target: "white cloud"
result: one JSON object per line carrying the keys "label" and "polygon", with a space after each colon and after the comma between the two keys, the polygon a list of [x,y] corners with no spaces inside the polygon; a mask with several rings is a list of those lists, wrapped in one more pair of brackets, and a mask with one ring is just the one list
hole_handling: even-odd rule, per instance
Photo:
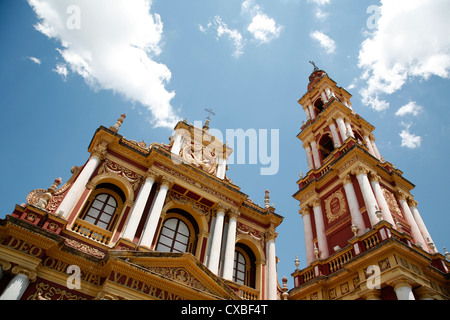
{"label": "white cloud", "polygon": [[319,31],[315,31],[310,34],[310,38],[311,38],[317,41],[322,48],[324,48],[327,53],[330,54],[334,53],[336,49],[336,45],[335,41],[325,34]]}
{"label": "white cloud", "polygon": [[249,13],[252,15],[258,14],[257,13],[259,10],[260,12],[260,6],[256,4],[255,5],[255,0],[244,0],[241,5],[241,13]]}
{"label": "white cloud", "polygon": [[329,14],[327,14],[329,13],[324,11],[320,8],[317,8],[315,16],[320,20],[323,20],[327,18]]}
{"label": "white cloud", "polygon": [[417,116],[423,111],[423,107],[419,105],[414,101],[412,101],[398,109],[398,111],[394,114],[397,116],[404,116],[410,114],[414,115],[412,116]]}
{"label": "white cloud", "polygon": [[311,2],[317,5],[321,6],[326,5],[331,3],[331,0],[308,0],[308,2]]}
{"label": "white cloud", "polygon": [[309,0],[306,2],[311,3],[313,3],[315,6],[315,11],[316,9],[315,16],[316,18],[322,21],[324,21],[329,15],[329,13],[325,11],[324,10],[323,8],[331,3],[331,0]]}
{"label": "white cloud", "polygon": [[62,77],[64,81],[66,81],[68,73],[68,70],[66,65],[62,63],[58,63],[53,70],[53,71],[57,73]]}
{"label": "white cloud", "polygon": [[420,77],[427,79],[433,75],[445,78],[450,78],[450,38],[447,33],[450,28],[450,21],[447,16],[450,11],[450,2],[446,0],[381,0],[380,16],[377,22],[377,27],[362,44],[359,54],[359,67],[363,69],[362,79],[366,81],[366,87],[360,92],[363,98],[363,102],[369,104],[374,110],[381,110],[376,103],[381,101],[389,106],[380,96],[388,95],[400,90],[407,80],[414,77]]}
{"label": "white cloud", "polygon": [[406,147],[412,149],[414,149],[420,147],[422,139],[421,137],[410,133],[409,130],[410,129],[405,129],[398,135],[400,135],[402,142],[401,140],[401,145],[402,147]]}
{"label": "white cloud", "polygon": [[[250,33],[251,37],[261,44],[266,44],[279,37],[283,27],[277,24],[275,20],[264,13],[259,5],[255,3],[255,0],[244,0],[241,5],[241,15],[243,15],[250,19],[251,21],[246,30]],[[245,32],[241,32],[237,29],[230,29],[220,16],[215,16],[213,20],[209,22],[206,26],[199,25],[199,30],[204,33],[207,33],[210,28],[214,29],[217,33],[218,38],[225,35],[231,40],[235,49],[232,55],[237,58],[241,56],[244,52],[243,50],[249,38],[245,36]]]}
{"label": "white cloud", "polygon": [[150,12],[152,0],[137,0],[133,1],[121,0],[110,1],[106,0],[91,1],[87,0],[78,0],[76,7],[71,0],[27,0],[40,20],[34,25],[36,29],[48,37],[59,41],[60,45],[57,49],[63,59],[53,70],[66,78],[70,71],[83,77],[85,81],[95,89],[111,90],[122,94],[126,99],[140,103],[152,112],[154,126],[172,128],[178,118],[175,114],[171,102],[175,93],[166,89],[171,77],[171,72],[167,66],[155,60],[161,52],[162,31],[163,26],[160,16]]}
{"label": "white cloud", "polygon": [[217,39],[223,36],[227,36],[231,41],[233,45],[234,49],[233,56],[237,58],[241,56],[243,53],[244,44],[245,42],[241,33],[236,29],[230,29],[227,24],[223,22],[220,16],[217,16],[205,26],[200,25],[199,28],[203,33],[207,33],[208,29],[213,28],[217,33]]}
{"label": "white cloud", "polygon": [[276,24],[275,20],[267,16],[266,14],[260,12],[253,16],[251,24],[248,26],[247,30],[251,33],[254,38],[262,43],[268,43],[274,39],[279,37],[280,33],[281,33],[282,27]]}
{"label": "white cloud", "polygon": [[40,65],[41,63],[40,59],[39,59],[35,57],[30,56],[29,58],[28,56],[28,59],[36,64]]}

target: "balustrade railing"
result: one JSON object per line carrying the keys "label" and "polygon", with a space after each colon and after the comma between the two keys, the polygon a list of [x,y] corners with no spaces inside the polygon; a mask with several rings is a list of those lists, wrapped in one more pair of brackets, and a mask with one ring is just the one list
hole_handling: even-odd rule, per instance
{"label": "balustrade railing", "polygon": [[[345,264],[351,261],[362,252],[366,251],[376,246],[382,242],[382,239],[379,232],[383,226],[381,226],[363,235],[357,239],[352,240],[353,243],[360,248],[357,252],[352,244],[350,244],[326,259],[322,260],[316,260],[309,266],[303,270],[299,270],[292,275],[296,278],[297,285],[300,285],[309,282],[320,275],[327,276],[345,267]],[[399,241],[402,238],[400,234],[396,234],[392,229],[391,236]],[[387,239],[383,238],[383,241]]]}
{"label": "balustrade railing", "polygon": [[224,280],[230,287],[234,289],[237,294],[244,300],[259,300],[259,290],[249,287],[245,285],[228,280]]}
{"label": "balustrade railing", "polygon": [[365,247],[366,251],[367,250],[375,246],[379,243],[380,243],[378,233],[374,233],[374,234],[363,240]]}
{"label": "balustrade railing", "polygon": [[78,218],[74,223],[71,229],[75,232],[85,237],[95,241],[102,244],[107,245],[111,239],[112,233],[109,231],[99,227]]}
{"label": "balustrade railing", "polygon": [[353,258],[352,247],[350,247],[350,248],[343,252],[339,255],[328,262],[330,273],[332,273],[339,270],[339,269],[343,268],[344,264],[351,260]]}

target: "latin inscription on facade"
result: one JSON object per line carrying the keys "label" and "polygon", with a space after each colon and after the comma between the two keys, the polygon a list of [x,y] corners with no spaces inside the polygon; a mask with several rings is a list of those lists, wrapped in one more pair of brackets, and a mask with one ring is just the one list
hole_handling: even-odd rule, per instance
{"label": "latin inscription on facade", "polygon": [[324,200],[325,208],[328,221],[328,223],[332,222],[337,219],[343,215],[348,213],[345,197],[341,189],[339,189]]}

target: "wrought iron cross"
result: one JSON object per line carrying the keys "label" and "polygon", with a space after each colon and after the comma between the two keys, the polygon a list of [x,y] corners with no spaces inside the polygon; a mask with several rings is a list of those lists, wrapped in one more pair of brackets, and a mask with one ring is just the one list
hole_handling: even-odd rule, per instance
{"label": "wrought iron cross", "polygon": [[212,114],[212,116],[215,116],[215,114],[211,108],[205,108],[205,111],[211,115],[207,117],[209,118]]}
{"label": "wrought iron cross", "polygon": [[314,71],[319,69],[318,68],[315,64],[314,61],[309,61],[309,63],[311,63],[313,65],[314,69]]}

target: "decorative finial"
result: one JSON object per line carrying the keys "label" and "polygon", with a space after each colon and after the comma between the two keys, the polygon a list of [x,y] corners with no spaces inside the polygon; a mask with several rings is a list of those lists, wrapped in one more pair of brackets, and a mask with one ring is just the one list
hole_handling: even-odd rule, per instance
{"label": "decorative finial", "polygon": [[210,119],[211,118],[207,117],[205,124],[203,127],[203,130],[207,130],[205,131],[209,130],[209,127]]}
{"label": "decorative finial", "polygon": [[446,259],[450,260],[450,253],[448,252],[447,251],[445,247],[443,248],[445,253],[446,254],[444,254],[446,258]]}
{"label": "decorative finial", "polygon": [[209,130],[210,116],[215,116],[215,114],[211,108],[205,108],[205,110],[208,114],[209,112],[209,116],[207,117],[205,125],[203,127],[204,130]]}
{"label": "decorative finial", "polygon": [[378,207],[379,206],[375,206],[376,211],[375,213],[379,220],[381,221],[383,220],[382,217],[382,213]]}
{"label": "decorative finial", "polygon": [[354,236],[357,236],[358,229],[353,220],[350,222],[352,222],[351,227],[352,233],[353,231]]}
{"label": "decorative finial", "polygon": [[316,71],[320,69],[315,65],[314,61],[309,61],[309,63],[311,63],[313,65],[314,69],[314,71]]}
{"label": "decorative finial", "polygon": [[300,262],[298,258],[298,255],[296,255],[296,257],[294,261],[295,261],[296,270],[300,269],[299,268]]}
{"label": "decorative finial", "polygon": [[314,252],[316,259],[319,259],[319,249],[317,247],[316,243],[314,243]]}
{"label": "decorative finial", "polygon": [[36,205],[38,207],[45,210],[47,206],[49,199],[50,201],[57,187],[61,184],[62,180],[61,178],[56,178],[53,183],[52,186],[47,189],[47,192],[42,195]]}
{"label": "decorative finial", "polygon": [[430,249],[434,252],[435,250],[435,246],[433,242],[427,237],[427,243]]}
{"label": "decorative finial", "polygon": [[301,180],[304,176],[302,171],[300,171],[299,176]]}
{"label": "decorative finial", "polygon": [[113,126],[110,127],[110,131],[111,130],[117,133],[119,129],[123,122],[123,121],[126,117],[125,113],[124,115],[123,113]]}
{"label": "decorative finial", "polygon": [[401,232],[402,232],[402,226],[399,220],[395,217],[394,216],[394,220],[398,231]]}
{"label": "decorative finial", "polygon": [[269,208],[270,204],[269,190],[267,190],[265,191],[264,204],[265,202],[264,208],[267,208],[265,209]]}
{"label": "decorative finial", "polygon": [[287,291],[288,291],[288,287],[287,285],[288,279],[284,276],[282,279],[282,284],[283,282],[282,289],[282,300],[288,300],[288,297],[289,295]]}

